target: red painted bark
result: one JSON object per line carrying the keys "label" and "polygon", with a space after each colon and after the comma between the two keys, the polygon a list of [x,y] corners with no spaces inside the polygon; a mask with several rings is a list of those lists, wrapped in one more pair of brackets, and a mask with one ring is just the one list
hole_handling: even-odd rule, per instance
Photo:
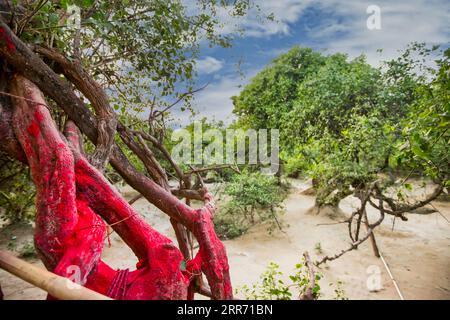
{"label": "red painted bark", "polygon": [[13,127],[16,135],[21,144],[26,155],[31,169],[31,173],[37,189],[36,206],[36,220],[35,243],[38,252],[46,267],[60,275],[69,276],[67,266],[78,266],[80,270],[82,283],[86,281],[85,277],[99,260],[103,245],[103,239],[105,232],[105,223],[81,200],[76,200],[76,193],[73,155],[67,144],[58,131],[52,119],[41,94],[31,83],[17,76],[13,81],[11,90],[14,94],[38,102],[33,104],[23,99],[15,99],[15,106],[13,116]]}
{"label": "red painted bark", "polygon": [[5,42],[6,46],[9,51],[13,53],[15,50],[15,46],[13,42],[9,36],[8,35],[6,30],[1,27],[0,28],[0,42]]}
{"label": "red painted bark", "polygon": [[[176,210],[180,219],[194,234],[199,242],[200,248],[196,258],[187,262],[187,267],[183,268],[183,256],[178,248],[169,239],[150,227],[128,203],[111,186],[99,171],[92,167],[82,154],[79,147],[77,129],[73,123],[69,122],[65,130],[66,138],[59,132],[51,117],[43,97],[38,88],[21,76],[15,76],[11,88],[11,93],[26,99],[14,98],[13,128],[30,165],[32,176],[37,188],[35,245],[39,254],[47,268],[58,274],[69,277],[74,266],[80,268],[82,284],[103,294],[110,294],[113,298],[126,299],[188,299],[188,288],[192,279],[202,270],[206,275],[214,297],[222,299],[232,298],[226,253],[224,247],[215,234],[212,219],[214,208],[211,197],[207,194],[205,207],[197,211],[182,204],[169,193],[162,193],[159,201],[164,202],[163,208],[172,204],[171,211]],[[101,216],[123,239],[136,255],[139,261],[137,269],[130,272],[114,270],[100,260],[105,234],[105,224]]]}

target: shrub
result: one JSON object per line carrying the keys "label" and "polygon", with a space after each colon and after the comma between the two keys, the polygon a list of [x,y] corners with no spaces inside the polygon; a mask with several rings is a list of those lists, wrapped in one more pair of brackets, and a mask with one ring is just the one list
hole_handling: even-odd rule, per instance
{"label": "shrub", "polygon": [[226,238],[234,238],[246,232],[250,226],[254,225],[259,222],[269,221],[269,232],[271,232],[277,227],[281,229],[282,226],[278,218],[282,206],[282,202],[286,196],[286,192],[283,187],[279,186],[276,178],[257,172],[252,173],[245,171],[244,173],[233,176],[231,182],[227,184],[224,191],[225,195],[228,200],[214,219],[216,230],[221,237]]}
{"label": "shrub", "polygon": [[30,178],[29,169],[23,165],[10,159],[3,154],[0,154],[0,218],[7,223],[13,223],[21,221],[34,219],[34,209],[35,187]]}
{"label": "shrub", "polygon": [[[333,300],[348,300],[348,298],[344,289],[343,288],[344,283],[342,281],[338,280],[335,286],[334,293],[335,291],[335,298],[334,296]],[[333,286],[333,283],[330,283],[330,286]]]}
{"label": "shrub", "polygon": [[[290,275],[289,278],[291,283],[287,283],[282,279],[283,274],[279,269],[279,265],[271,261],[265,272],[260,277],[260,281],[249,287],[245,285],[237,289],[237,294],[243,294],[247,300],[291,300],[293,296],[292,288],[296,288],[299,295],[304,294],[309,287],[310,283],[308,271],[304,259],[295,266],[294,274]],[[319,281],[321,278],[321,274],[316,274],[315,282],[313,290],[314,299],[317,299],[320,295],[320,290]]]}
{"label": "shrub", "polygon": [[238,237],[243,234],[246,233],[249,228],[249,224],[244,222],[245,221],[240,221],[233,216],[230,211],[226,211],[222,210],[214,219],[214,223],[216,232],[222,239],[232,239]]}

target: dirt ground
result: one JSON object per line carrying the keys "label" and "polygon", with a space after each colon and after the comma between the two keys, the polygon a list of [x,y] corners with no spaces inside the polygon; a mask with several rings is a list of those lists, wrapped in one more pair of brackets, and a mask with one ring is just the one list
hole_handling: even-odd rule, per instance
{"label": "dirt ground", "polygon": [[[277,231],[270,236],[265,225],[254,226],[247,234],[233,240],[225,241],[229,259],[232,282],[235,288],[255,283],[270,261],[280,264],[280,270],[287,275],[292,272],[295,264],[299,262],[304,251],[308,251],[314,261],[324,255],[332,255],[348,247],[349,243],[347,226],[343,224],[334,224],[340,217],[333,218],[323,213],[316,215],[313,209],[315,197],[302,194],[309,186],[307,182],[295,180],[290,194],[285,203],[285,213],[282,218],[286,226],[283,232]],[[393,232],[393,219],[389,216],[374,233],[380,250],[392,273],[405,299],[450,299],[450,222],[450,203],[434,201],[433,205],[441,212],[425,215],[409,214],[407,223],[396,219]],[[374,257],[369,241],[356,250],[348,253],[336,261],[329,262],[318,271],[324,276],[320,282],[322,299],[331,299],[335,297],[336,282],[341,281],[346,297],[350,299],[400,299],[381,259]],[[6,299],[45,299],[44,292],[0,270],[0,281]],[[133,268],[136,262],[132,253],[117,235],[113,234],[111,238],[111,248],[106,245],[103,256],[105,261],[116,268]],[[19,251],[23,245],[32,239],[32,226],[16,225],[0,230],[0,248]],[[133,205],[154,228],[174,239],[174,235],[167,217],[142,198]],[[357,200],[350,197],[341,202],[341,211],[347,216],[357,204]],[[367,286],[378,278],[382,281],[380,290],[372,291]],[[127,199],[136,195],[130,188],[123,188],[122,192]],[[376,219],[376,211],[369,209],[369,217],[372,221]],[[42,266],[37,259],[28,259],[31,263]]]}

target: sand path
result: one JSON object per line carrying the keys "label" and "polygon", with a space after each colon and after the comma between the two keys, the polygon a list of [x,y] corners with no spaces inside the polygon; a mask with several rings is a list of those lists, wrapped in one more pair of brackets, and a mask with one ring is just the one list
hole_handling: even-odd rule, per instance
{"label": "sand path", "polygon": [[[314,203],[314,197],[300,194],[309,184],[296,180],[289,196],[285,202],[285,213],[282,220],[289,226],[283,231],[268,235],[266,225],[255,226],[246,234],[236,239],[225,241],[229,257],[232,281],[235,288],[245,284],[250,285],[257,280],[270,261],[276,262],[287,276],[299,261],[303,252],[308,251],[314,260],[324,254],[333,254],[347,247],[349,242],[346,225],[317,225],[335,222],[329,216],[310,214]],[[408,215],[409,222],[397,221],[392,232],[392,218],[388,216],[375,233],[379,247],[406,299],[450,299],[450,224],[440,215],[435,213],[428,215]],[[335,286],[330,284],[341,280],[348,299],[400,299],[380,259],[374,257],[368,241],[357,250],[348,253],[336,261],[330,262],[319,271],[324,275],[321,284],[322,299],[333,299]],[[45,299],[44,292],[0,270],[0,281],[6,299]],[[133,268],[136,261],[132,253],[116,234],[111,237],[112,247],[104,249],[104,259],[113,266],[119,268]],[[161,232],[174,239],[173,233],[166,217],[145,200],[141,199],[133,205],[142,213],[151,225]],[[21,225],[6,228],[0,231],[0,248],[5,249],[10,242],[18,248],[33,237],[31,227]],[[381,290],[374,292],[369,290],[366,282],[376,276],[377,269],[380,273]],[[350,197],[341,202],[341,210],[348,215],[357,203],[356,199]],[[441,213],[450,219],[450,202],[433,202]],[[127,199],[133,197],[135,193],[127,187],[122,190]],[[319,242],[323,251],[320,255],[315,248]],[[375,218],[376,212],[369,209],[369,217]],[[33,264],[42,265],[38,260],[30,260]]]}

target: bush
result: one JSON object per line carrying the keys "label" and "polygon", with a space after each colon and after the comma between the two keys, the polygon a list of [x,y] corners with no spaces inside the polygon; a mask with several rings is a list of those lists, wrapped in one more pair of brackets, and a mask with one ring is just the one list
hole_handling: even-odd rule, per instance
{"label": "bush", "polygon": [[[265,271],[260,276],[259,281],[249,286],[245,285],[236,289],[236,294],[241,295],[248,300],[289,300],[296,299],[305,294],[310,286],[309,270],[306,265],[304,257],[301,262],[295,265],[294,273],[289,276],[289,284],[283,280],[284,274],[279,269],[279,265],[271,261]],[[340,280],[335,283],[329,283],[329,287],[334,287],[334,295],[333,300],[349,300],[343,287],[344,283]],[[319,283],[323,277],[322,274],[316,272],[314,285],[312,289],[313,297],[316,300],[321,297],[321,288]],[[295,292],[291,289],[295,288]]]}
{"label": "bush", "polygon": [[227,211],[221,210],[214,219],[214,223],[216,232],[220,238],[225,239],[232,239],[238,237],[247,232],[250,226],[249,224],[244,222],[245,221],[240,221],[233,216],[231,211]]}
{"label": "bush", "polygon": [[[242,293],[247,300],[291,300],[293,296],[292,288],[296,288],[300,295],[305,293],[310,284],[308,269],[303,258],[302,262],[296,265],[294,274],[290,275],[289,278],[291,283],[287,284],[282,278],[283,274],[279,269],[279,265],[273,262],[269,264],[266,270],[260,277],[260,281],[252,285],[251,288],[245,285],[242,287],[237,289],[237,294]],[[319,280],[321,279],[321,274],[316,274],[314,287],[313,288],[313,294],[315,299],[319,298],[320,294]]]}
{"label": "bush", "polygon": [[223,238],[234,238],[241,235],[247,231],[249,227],[259,222],[269,221],[269,232],[271,232],[277,227],[281,229],[281,224],[278,218],[282,206],[282,202],[286,196],[286,192],[278,183],[276,178],[265,175],[259,172],[250,173],[246,171],[242,174],[236,175],[232,178],[231,182],[227,184],[224,191],[225,195],[229,200],[217,214],[214,221],[217,233]]}
{"label": "bush", "polygon": [[29,169],[16,161],[13,161],[3,154],[0,154],[0,218],[5,222],[12,223],[34,219],[34,211],[35,187],[30,177]]}

